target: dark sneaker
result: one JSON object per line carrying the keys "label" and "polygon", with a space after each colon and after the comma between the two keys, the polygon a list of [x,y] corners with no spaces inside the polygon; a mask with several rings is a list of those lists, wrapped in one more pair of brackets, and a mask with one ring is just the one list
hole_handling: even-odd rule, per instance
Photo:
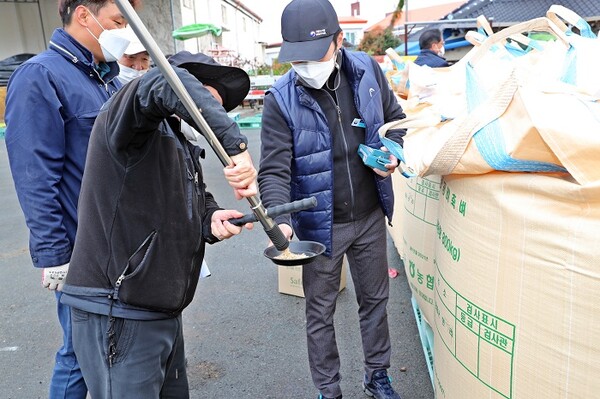
{"label": "dark sneaker", "polygon": [[365,394],[376,399],[401,399],[399,395],[395,392],[391,385],[391,378],[387,374],[386,370],[378,370],[373,373],[372,378],[370,382],[363,382],[363,389]]}
{"label": "dark sneaker", "polygon": [[321,394],[320,393],[317,399],[342,399],[342,395],[340,395],[334,398],[329,398],[325,397]]}

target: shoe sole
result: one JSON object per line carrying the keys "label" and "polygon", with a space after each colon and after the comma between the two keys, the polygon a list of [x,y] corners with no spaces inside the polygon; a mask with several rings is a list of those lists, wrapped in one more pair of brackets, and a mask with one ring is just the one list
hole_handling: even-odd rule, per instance
{"label": "shoe sole", "polygon": [[368,389],[364,383],[364,381],[362,384],[363,390],[366,395],[370,397],[374,397],[374,394]]}

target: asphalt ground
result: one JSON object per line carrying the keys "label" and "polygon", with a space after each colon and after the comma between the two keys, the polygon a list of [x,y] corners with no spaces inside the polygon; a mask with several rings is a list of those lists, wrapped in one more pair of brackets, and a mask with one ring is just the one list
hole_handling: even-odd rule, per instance
{"label": "asphalt ground", "polygon": [[[213,276],[200,281],[194,301],[183,313],[191,398],[200,399],[243,398],[310,399],[318,396],[310,377],[306,352],[304,306],[304,299],[278,293],[277,267],[262,255],[268,239],[259,223],[255,228],[225,242],[207,247],[206,259]],[[11,179],[4,140],[0,140],[0,279],[3,288],[0,292],[0,399],[29,399],[46,397],[55,353],[61,341],[53,294],[40,286],[41,272],[32,267],[28,251],[28,234]],[[393,379],[393,384],[404,399],[430,399],[434,396],[410,300],[411,294],[393,242],[389,238],[389,263],[400,270],[398,277],[390,280],[390,295],[388,315],[392,341],[392,366],[389,372]],[[340,293],[335,320],[341,364],[343,398],[358,399],[367,398],[360,387],[363,376],[361,344],[356,303],[352,281],[348,278],[347,288]],[[249,212],[248,201],[236,201],[222,176],[221,165],[209,148],[203,166],[208,187],[223,207]],[[258,129],[244,130],[249,139],[250,151],[257,164],[259,158],[260,141]],[[241,110],[241,116],[247,116],[250,110]]]}

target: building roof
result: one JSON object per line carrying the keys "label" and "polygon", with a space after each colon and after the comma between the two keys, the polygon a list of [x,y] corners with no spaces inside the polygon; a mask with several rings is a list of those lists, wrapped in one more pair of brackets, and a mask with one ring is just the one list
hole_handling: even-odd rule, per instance
{"label": "building roof", "polygon": [[[463,0],[450,3],[411,10],[410,7],[408,13],[402,12],[394,24],[394,28],[402,27],[408,21],[433,21],[438,20],[459,7],[464,4],[466,0]],[[365,29],[366,32],[386,29],[390,26],[393,15],[393,13],[388,13],[384,19]]]}
{"label": "building roof", "polygon": [[229,0],[231,3],[235,5],[235,7],[240,9],[244,11],[245,13],[254,18],[260,23],[264,22],[263,21],[263,20],[260,16],[245,5],[244,5],[242,1],[238,0]]}
{"label": "building roof", "polygon": [[343,24],[349,25],[352,24],[365,24],[369,21],[368,20],[352,16],[342,16],[337,18],[339,22],[341,26]]}
{"label": "building roof", "polygon": [[600,20],[600,0],[470,0],[447,15],[443,19],[447,20],[476,18],[483,14],[488,19],[492,21],[493,26],[508,26],[520,22],[544,16],[550,7],[554,4],[561,5],[573,11],[587,20]]}

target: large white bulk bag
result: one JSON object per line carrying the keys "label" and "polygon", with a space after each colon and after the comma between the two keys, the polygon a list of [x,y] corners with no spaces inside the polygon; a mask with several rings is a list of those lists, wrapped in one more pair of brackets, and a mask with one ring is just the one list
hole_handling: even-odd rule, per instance
{"label": "large white bulk bag", "polygon": [[417,177],[406,179],[406,188],[404,201],[405,221],[403,228],[404,262],[405,270],[412,293],[426,322],[431,326],[434,319],[435,247],[436,228],[438,216],[438,206],[440,195],[441,176],[432,175],[423,178]]}
{"label": "large white bulk bag", "polygon": [[553,175],[496,172],[477,176],[446,176],[442,183],[437,229],[436,256],[437,270],[435,290],[434,357],[436,398],[455,399],[565,399],[592,399],[600,396],[600,219],[600,183],[580,185],[567,175]]}
{"label": "large white bulk bag", "polygon": [[395,247],[400,257],[403,257],[402,230],[404,215],[404,194],[406,185],[405,182],[406,179],[399,174],[392,174],[392,183],[394,195],[394,200],[393,217],[391,221],[391,226],[388,225],[388,231],[393,241]]}
{"label": "large white bulk bag", "polygon": [[[592,69],[599,63],[600,39],[581,36],[570,32],[566,33],[550,18],[539,18],[512,26],[494,34],[473,49],[459,62],[448,68],[429,68],[410,66],[410,96],[408,100],[407,118],[384,125],[380,130],[382,137],[391,128],[407,128],[403,154],[394,154],[403,159],[407,170],[414,175],[484,174],[495,170],[521,172],[570,172],[579,183],[586,184],[600,178],[600,171],[589,156],[591,149],[600,146],[600,135],[588,133],[600,131],[600,74]],[[514,44],[506,44],[506,38],[532,31],[547,32],[555,37],[556,41],[530,41],[534,47],[519,51]],[[549,15],[557,19],[556,6]]]}

